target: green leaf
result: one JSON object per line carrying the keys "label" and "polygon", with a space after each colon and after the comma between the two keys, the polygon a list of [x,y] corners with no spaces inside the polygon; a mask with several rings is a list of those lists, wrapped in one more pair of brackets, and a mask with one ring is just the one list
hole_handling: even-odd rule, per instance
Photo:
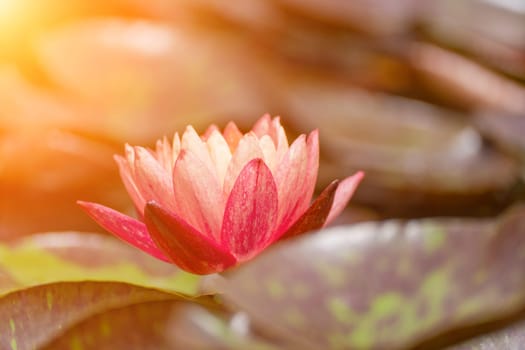
{"label": "green leaf", "polygon": [[170,301],[156,301],[138,304],[116,309],[112,309],[89,318],[71,328],[60,337],[47,345],[44,349],[48,350],[127,349],[136,350],[153,349],[237,349],[272,350],[277,348],[237,332],[227,323],[230,316],[195,304],[172,300]]}
{"label": "green leaf", "polygon": [[[182,300],[180,296],[121,283],[99,282],[67,282],[38,286],[11,293],[0,299],[0,348],[12,350],[35,349],[39,348],[58,337],[70,327],[86,318],[98,313],[111,309],[146,302],[177,299]],[[71,346],[73,350],[83,348]]]}
{"label": "green leaf", "polygon": [[177,292],[189,295],[194,295],[198,293],[198,287],[201,277],[182,271],[175,266],[157,260],[109,236],[74,232],[40,234],[18,240],[13,242],[0,244],[0,294],[17,289],[49,283],[69,281],[100,281],[123,282],[148,288],[155,288],[171,292]]}
{"label": "green leaf", "polygon": [[414,345],[456,327],[479,323],[503,316],[525,306],[525,207],[521,206],[506,214],[496,222],[492,221],[449,219],[436,220],[390,221],[334,228],[278,245],[261,256],[226,275],[223,286],[225,302],[246,312],[257,326],[305,349],[399,349]]}

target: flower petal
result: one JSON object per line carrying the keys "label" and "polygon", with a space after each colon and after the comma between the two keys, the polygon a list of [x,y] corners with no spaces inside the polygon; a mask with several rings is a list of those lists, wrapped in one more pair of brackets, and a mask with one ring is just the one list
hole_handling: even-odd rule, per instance
{"label": "flower petal", "polygon": [[171,186],[171,175],[154,157],[150,151],[142,147],[134,147],[135,157],[134,167],[135,181],[139,191],[146,202],[152,200],[154,200],[171,209],[173,209],[173,192]]}
{"label": "flower petal", "polygon": [[344,209],[364,176],[364,172],[360,171],[352,176],[348,177],[341,182],[338,187],[335,196],[331,210],[325,223],[325,226],[334,220]]}
{"label": "flower petal", "polygon": [[226,126],[223,132],[223,135],[230,148],[231,153],[233,154],[237,148],[239,141],[242,139],[243,135],[239,130],[234,122],[229,122]]}
{"label": "flower petal", "polygon": [[243,168],[234,185],[226,205],[221,233],[221,242],[228,247],[233,254],[241,260],[246,260],[252,257],[268,246],[274,240],[273,231],[277,214],[277,188],[271,172],[262,159],[258,158],[252,160]]}
{"label": "flower petal", "polygon": [[283,127],[281,126],[279,117],[271,118],[269,114],[265,114],[257,121],[252,130],[258,137],[260,139],[265,135],[269,136],[272,140],[274,144],[276,149],[277,161],[280,162],[288,150],[288,141]]}
{"label": "flower petal", "polygon": [[235,182],[241,171],[247,164],[250,161],[257,158],[263,158],[264,156],[259,144],[257,137],[254,133],[251,132],[247,134],[239,141],[238,146],[233,154],[224,179],[223,192],[226,199],[228,197]]}
{"label": "flower petal", "polygon": [[166,171],[170,172],[172,171],[173,163],[172,156],[173,152],[172,151],[172,147],[166,136],[164,136],[163,139],[159,139],[156,143],[155,154],[157,160],[163,167]]}
{"label": "flower petal", "polygon": [[139,189],[135,182],[129,162],[127,159],[119,155],[115,155],[114,158],[118,166],[121,178],[125,187],[133,202],[136,210],[138,214],[142,217],[144,208],[146,202],[139,190]]}
{"label": "flower petal", "polygon": [[339,180],[335,180],[329,185],[323,191],[301,217],[278,239],[285,239],[299,235],[306,232],[322,228],[324,225],[332,207],[337,189],[340,184]]}
{"label": "flower petal", "polygon": [[228,166],[232,157],[232,155],[228,145],[223,136],[220,132],[216,131],[212,131],[208,137],[206,142],[211,159],[214,164],[217,173],[218,181],[221,186],[223,185]]}
{"label": "flower petal", "polygon": [[105,229],[126,242],[155,257],[166,262],[170,262],[170,260],[157,246],[153,241],[148,232],[144,223],[130,217],[112,209],[99,204],[81,201],[76,201],[86,213],[100,225]]}
{"label": "flower petal", "polygon": [[252,129],[253,132],[260,138],[264,135],[268,135],[270,132],[271,124],[272,120],[270,115],[265,113],[262,117],[257,120]]}
{"label": "flower petal", "polygon": [[213,163],[210,157],[206,144],[196,132],[192,126],[188,126],[185,131],[182,137],[181,144],[182,142],[181,148],[184,150],[188,150],[190,151],[211,169],[213,169]]}
{"label": "flower petal", "polygon": [[147,202],[145,210],[145,222],[150,234],[155,242],[170,258],[176,265],[185,270],[197,274],[207,274],[224,271],[223,270],[236,264],[237,260],[226,250],[211,239],[205,236],[175,214],[167,211],[154,202]]}
{"label": "flower petal", "polygon": [[215,170],[212,169],[191,151],[183,149],[180,153],[174,168],[173,175],[173,191],[175,198],[174,205],[175,211],[179,216],[184,217],[187,222],[201,232],[210,238],[214,238],[218,240],[222,222],[222,216],[224,209],[224,199],[221,188],[215,176]]}
{"label": "flower petal", "polygon": [[305,194],[303,191],[308,163],[308,155],[306,145],[306,139],[305,135],[300,135],[294,142],[290,148],[284,159],[277,167],[275,179],[277,185],[279,198],[279,212],[277,220],[280,224],[277,231],[282,232],[286,231],[291,225],[306,209],[311,198],[306,199],[306,206],[305,203]]}
{"label": "flower petal", "polygon": [[177,159],[181,149],[181,141],[178,133],[177,131],[174,135],[172,143],[172,164],[171,169],[173,169],[173,167]]}
{"label": "flower petal", "polygon": [[306,171],[304,175],[304,186],[302,190],[301,190],[304,194],[300,207],[298,208],[298,212],[301,213],[308,208],[312,197],[314,193],[316,184],[319,165],[319,133],[317,129],[309,134],[307,138],[306,144],[307,152],[307,164]]}
{"label": "flower petal", "polygon": [[220,132],[219,128],[215,124],[211,124],[201,136],[201,139],[206,142],[211,135],[211,134],[215,132]]}
{"label": "flower petal", "polygon": [[275,144],[274,143],[270,136],[266,135],[263,135],[263,136],[259,138],[259,145],[263,153],[265,162],[273,173],[274,173],[275,170],[277,165],[276,152]]}
{"label": "flower petal", "polygon": [[277,152],[276,154],[277,162],[281,161],[289,150],[289,145],[287,137],[283,127],[281,126],[279,117],[275,117],[272,121],[271,130],[275,130],[270,133],[276,144],[276,148]]}

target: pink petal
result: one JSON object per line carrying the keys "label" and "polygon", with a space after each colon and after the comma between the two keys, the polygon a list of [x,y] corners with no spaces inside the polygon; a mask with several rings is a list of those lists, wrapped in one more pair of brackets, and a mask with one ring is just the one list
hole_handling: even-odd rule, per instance
{"label": "pink petal", "polygon": [[173,167],[172,154],[172,148],[166,136],[162,139],[157,141],[155,150],[156,158],[166,171],[171,172]]}
{"label": "pink petal", "polygon": [[203,141],[207,141],[211,134],[215,132],[220,132],[219,128],[215,124],[211,124],[202,135],[201,138]]}
{"label": "pink petal", "polygon": [[267,135],[270,133],[270,129],[272,120],[269,114],[266,114],[257,120],[252,129],[252,130],[260,139],[263,135]]}
{"label": "pink petal", "polygon": [[256,158],[263,158],[264,156],[259,144],[257,137],[254,133],[248,133],[239,141],[238,146],[233,155],[227,170],[224,181],[223,192],[226,198],[228,197],[234,184],[242,169],[246,166],[248,162]]}
{"label": "pink petal", "polygon": [[270,136],[267,135],[263,135],[259,140],[259,145],[263,153],[265,162],[273,173],[274,173],[275,170],[277,165],[276,152],[275,144],[274,143]]}
{"label": "pink petal", "polygon": [[78,203],[87,214],[105,229],[126,242],[155,257],[164,261],[171,262],[157,246],[153,241],[148,232],[144,223],[130,217],[107,207],[94,203],[78,201]]}
{"label": "pink petal", "polygon": [[299,212],[303,212],[309,206],[310,202],[315,190],[319,165],[319,133],[317,129],[308,134],[307,142],[307,169],[306,167],[304,186],[302,190],[304,194],[301,204],[299,208]]}
{"label": "pink petal", "polygon": [[277,214],[277,188],[271,172],[262,159],[253,159],[244,168],[239,175],[226,204],[221,235],[221,242],[229,247],[230,251],[241,260],[246,260],[257,254],[274,240],[273,231]]}
{"label": "pink petal", "polygon": [[337,188],[340,184],[339,180],[335,180],[328,186],[327,186],[319,196],[299,219],[278,239],[285,239],[299,235],[306,232],[322,228],[325,223],[333,204]]}
{"label": "pink petal", "polygon": [[171,169],[173,169],[173,167],[180,152],[181,148],[181,141],[178,133],[176,132],[174,135],[172,143],[172,163]]}
{"label": "pink petal", "polygon": [[305,175],[308,171],[308,156],[306,144],[305,135],[301,135],[291,146],[283,161],[277,167],[275,178],[278,190],[279,200],[279,211],[277,220],[280,224],[277,231],[281,232],[286,231],[289,226],[302,214],[307,207],[311,198],[305,199],[304,186],[306,180]]}
{"label": "pink petal", "polygon": [[222,134],[217,131],[213,131],[209,136],[206,142],[211,159],[214,164],[216,171],[218,179],[219,184],[222,185],[224,181],[229,164],[232,157],[229,147]]}
{"label": "pink petal", "polygon": [[223,135],[225,139],[229,146],[230,150],[232,154],[234,153],[237,147],[240,140],[242,139],[243,135],[239,130],[234,122],[229,122],[226,126],[224,130]]}
{"label": "pink petal", "polygon": [[222,222],[222,216],[224,209],[224,199],[221,188],[215,175],[215,170],[210,168],[199,158],[189,150],[182,150],[174,167],[173,178],[173,191],[175,198],[175,212],[186,220],[191,225],[210,238],[218,239]]}
{"label": "pink petal", "polygon": [[283,127],[281,126],[279,117],[271,118],[269,114],[264,114],[256,123],[252,129],[253,132],[257,135],[260,140],[264,135],[268,135],[272,140],[274,144],[276,149],[277,161],[280,162],[288,150],[288,141]]}
{"label": "pink petal", "polygon": [[272,129],[276,131],[271,134],[276,144],[276,154],[277,162],[281,162],[284,157],[287,153],[289,149],[289,145],[287,137],[283,127],[281,126],[279,117],[277,117],[272,120]]}
{"label": "pink petal", "polygon": [[213,163],[210,157],[206,143],[201,139],[192,126],[188,126],[185,131],[182,137],[181,145],[182,149],[191,151],[197,157],[211,169],[213,169]]}
{"label": "pink petal", "polygon": [[123,157],[119,155],[115,155],[114,158],[117,163],[119,169],[120,175],[124,185],[134,204],[136,210],[138,214],[142,217],[144,208],[146,202],[139,190],[139,189],[135,182],[128,160]]}
{"label": "pink petal", "polygon": [[334,220],[344,209],[364,176],[363,172],[360,171],[352,176],[348,177],[341,182],[338,187],[335,196],[331,210],[325,223],[325,226]]}
{"label": "pink petal", "polygon": [[134,171],[135,177],[135,182],[139,191],[146,202],[152,200],[154,200],[173,210],[174,206],[173,193],[171,185],[171,173],[166,170],[153,156],[149,151],[142,147],[135,147],[134,149],[136,158]]}
{"label": "pink petal", "polygon": [[145,219],[146,225],[154,241],[171,259],[176,265],[185,270],[197,274],[207,274],[224,271],[223,270],[236,264],[236,259],[227,251],[211,239],[205,236],[190,225],[178,216],[167,211],[154,202],[150,202],[146,204],[145,215]]}

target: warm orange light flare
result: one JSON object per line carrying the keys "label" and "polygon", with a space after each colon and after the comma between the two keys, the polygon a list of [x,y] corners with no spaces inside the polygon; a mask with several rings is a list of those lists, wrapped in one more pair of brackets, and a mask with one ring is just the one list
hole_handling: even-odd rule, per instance
{"label": "warm orange light flare", "polygon": [[14,26],[19,26],[17,25],[20,21],[20,18],[23,17],[24,11],[25,13],[23,4],[19,1],[15,0],[0,0],[0,30],[3,34],[7,29],[7,31],[12,30]]}
{"label": "warm orange light flare", "polygon": [[17,49],[17,46],[21,44],[20,39],[25,36],[33,26],[32,23],[34,19],[28,6],[27,2],[15,0],[0,0],[0,44],[3,52]]}

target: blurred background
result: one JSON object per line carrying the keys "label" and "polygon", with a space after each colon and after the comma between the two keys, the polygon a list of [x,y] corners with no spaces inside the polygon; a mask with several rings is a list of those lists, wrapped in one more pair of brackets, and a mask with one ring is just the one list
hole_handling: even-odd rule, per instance
{"label": "blurred background", "polygon": [[74,204],[77,199],[100,202],[119,210],[130,210],[131,204],[120,182],[112,154],[122,152],[124,143],[152,145],[156,139],[180,131],[190,122],[201,132],[210,122],[223,126],[231,119],[245,130],[264,113],[281,116],[291,137],[319,127],[321,134],[321,163],[318,187],[362,169],[368,174],[340,223],[380,218],[438,216],[492,216],[524,197],[525,131],[525,0],[355,0],[248,0],[238,1],[198,0],[0,0],[0,240],[37,232],[59,230],[101,230]]}

